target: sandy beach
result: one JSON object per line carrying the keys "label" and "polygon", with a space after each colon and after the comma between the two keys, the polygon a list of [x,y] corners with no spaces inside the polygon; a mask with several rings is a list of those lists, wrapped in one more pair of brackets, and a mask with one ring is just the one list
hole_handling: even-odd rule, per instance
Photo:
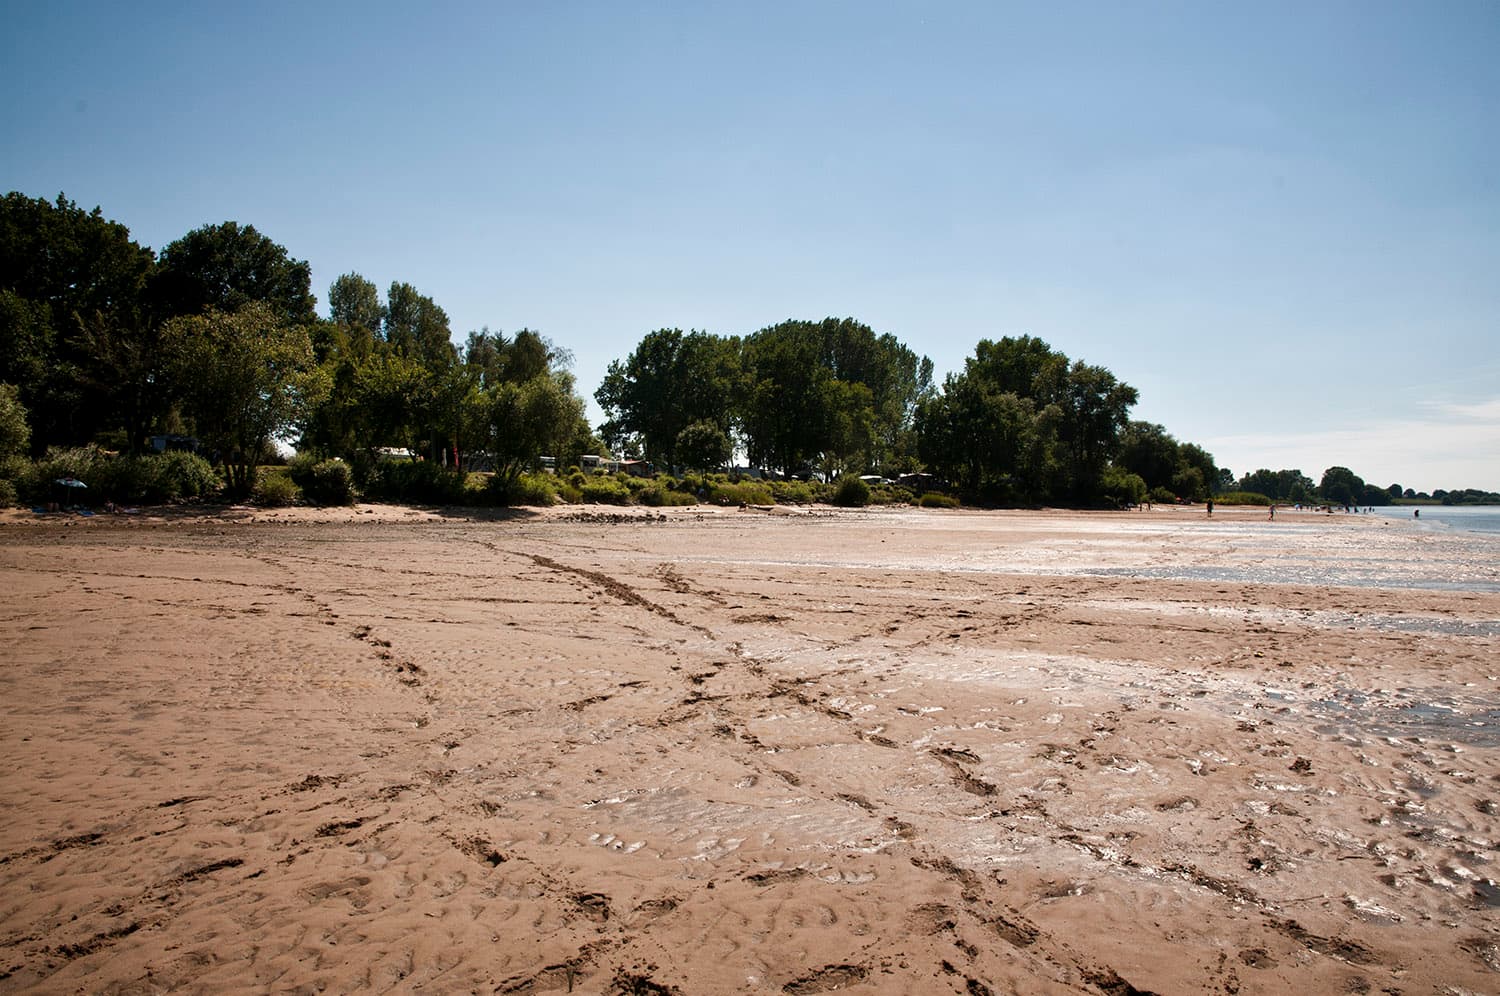
{"label": "sandy beach", "polygon": [[0,513],[0,992],[951,993],[1495,993],[1500,978],[1500,545],[1366,516],[1165,508],[1122,513],[560,508],[499,514],[361,506],[352,509],[226,510],[69,518]]}

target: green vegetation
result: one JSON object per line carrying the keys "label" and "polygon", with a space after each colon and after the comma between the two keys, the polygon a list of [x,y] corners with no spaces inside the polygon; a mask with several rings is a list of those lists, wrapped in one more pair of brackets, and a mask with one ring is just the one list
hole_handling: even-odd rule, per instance
{"label": "green vegetation", "polygon": [[[594,395],[607,417],[596,433],[587,423],[567,352],[536,331],[470,331],[459,346],[444,308],[409,282],[393,281],[384,292],[358,273],[342,274],[329,287],[327,317],[319,316],[308,265],[252,226],[230,221],[196,228],[155,253],[133,241],[127,228],[60,196],[50,201],[12,192],[0,200],[0,502],[48,499],[44,483],[65,472],[89,483],[89,500],[150,501],[212,496],[341,504],[366,499],[433,504],[590,502],[666,506],[698,501],[734,504],[898,504],[946,493],[973,503],[1118,507],[1244,491],[1275,501],[1374,504],[1425,499],[1460,504],[1500,500],[1473,489],[1424,493],[1368,485],[1346,467],[1330,467],[1317,486],[1299,471],[1257,470],[1238,481],[1199,446],[1175,439],[1164,427],[1129,419],[1138,393],[1104,368],[1076,360],[1031,335],[980,341],[965,366],[936,386],[931,360],[853,318],[791,320],[734,336],[666,328],[646,333],[625,358],[613,361]],[[638,457],[669,476],[652,478],[577,472],[586,454],[608,460],[612,453]],[[300,454],[286,472],[259,469],[279,446]],[[208,457],[157,455],[165,439]],[[907,480],[911,489],[859,480],[872,473]],[[737,457],[765,476],[733,473]]]}
{"label": "green vegetation", "polygon": [[1214,501],[1218,504],[1226,506],[1270,506],[1273,502],[1269,497],[1259,493],[1240,491],[1233,491],[1214,496]]}
{"label": "green vegetation", "polygon": [[863,507],[869,504],[871,499],[871,489],[867,483],[855,475],[846,475],[838,480],[831,499],[833,504],[846,507]]}
{"label": "green vegetation", "polygon": [[297,503],[302,497],[302,492],[293,480],[285,467],[268,466],[257,468],[254,485],[250,495],[258,505],[270,507],[290,506]]}
{"label": "green vegetation", "polygon": [[917,502],[920,507],[927,508],[953,509],[960,507],[960,502],[952,496],[944,494],[928,492],[921,495]]}

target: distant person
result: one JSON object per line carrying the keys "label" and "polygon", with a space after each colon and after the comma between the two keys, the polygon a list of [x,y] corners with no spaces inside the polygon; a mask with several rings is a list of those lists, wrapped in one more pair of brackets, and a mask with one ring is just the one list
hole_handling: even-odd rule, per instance
{"label": "distant person", "polygon": [[1214,505],[1212,498],[1208,499],[1206,504],[1207,510],[1207,516],[1210,517],[1212,516]]}
{"label": "distant person", "polygon": [[1269,514],[1268,518],[1274,520],[1275,515],[1276,511],[1276,506],[1274,503],[1269,506]]}
{"label": "distant person", "polygon": [[1420,518],[1420,509],[1414,509],[1414,518]]}

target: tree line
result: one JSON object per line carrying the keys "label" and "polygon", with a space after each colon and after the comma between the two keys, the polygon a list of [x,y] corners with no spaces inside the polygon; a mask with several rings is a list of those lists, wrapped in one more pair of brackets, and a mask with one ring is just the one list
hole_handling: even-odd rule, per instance
{"label": "tree line", "polygon": [[[0,429],[20,415],[24,432],[0,433],[0,444],[40,457],[51,448],[95,444],[127,454],[146,453],[153,437],[192,437],[211,455],[230,494],[249,494],[274,441],[294,441],[299,453],[346,462],[366,490],[390,475],[389,453],[411,454],[429,476],[486,471],[500,499],[549,455],[559,469],[577,466],[585,454],[638,456],[666,473],[730,471],[738,459],[771,476],[830,480],[853,475],[920,476],[924,488],[948,488],[980,502],[1095,505],[1203,498],[1236,485],[1283,501],[1313,489],[1300,472],[1259,471],[1238,482],[1202,448],[1129,416],[1138,392],[1104,368],[1075,360],[1030,335],[981,341],[961,370],[934,384],[932,360],[855,319],[789,320],[741,336],[664,328],[646,333],[626,356],[611,363],[593,396],[606,416],[595,432],[586,419],[567,351],[536,331],[471,331],[458,343],[443,307],[408,282],[393,281],[385,291],[358,273],[342,274],[329,287],[327,316],[318,314],[308,265],[256,229],[233,221],[196,228],[157,252],[133,242],[127,228],[60,195],[52,202],[11,192],[0,203],[0,385]],[[1320,492],[1350,484],[1325,477]],[[1351,494],[1370,504],[1361,481]]]}

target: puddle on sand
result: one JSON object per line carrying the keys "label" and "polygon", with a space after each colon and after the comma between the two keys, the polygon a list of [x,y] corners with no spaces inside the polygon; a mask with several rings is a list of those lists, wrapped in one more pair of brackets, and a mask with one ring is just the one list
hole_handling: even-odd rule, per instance
{"label": "puddle on sand", "polygon": [[1307,708],[1310,714],[1322,720],[1333,720],[1326,732],[1413,738],[1478,747],[1500,747],[1500,707],[1492,702],[1436,696],[1422,689],[1404,689],[1373,695],[1349,689],[1338,689],[1331,696],[1309,702]]}

